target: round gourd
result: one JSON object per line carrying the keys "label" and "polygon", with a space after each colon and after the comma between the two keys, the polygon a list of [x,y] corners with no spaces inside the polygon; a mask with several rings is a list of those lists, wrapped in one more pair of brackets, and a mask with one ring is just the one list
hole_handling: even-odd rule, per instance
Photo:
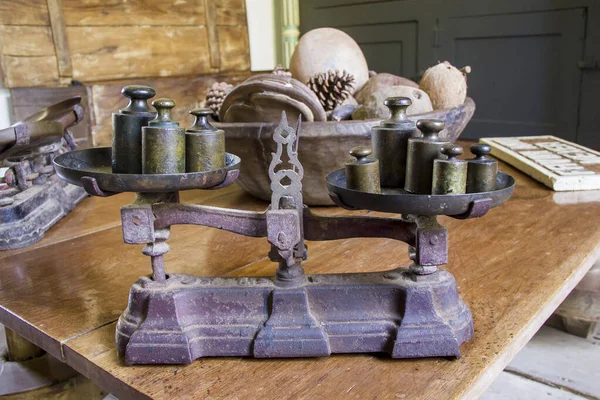
{"label": "round gourd", "polygon": [[331,28],[318,28],[308,32],[301,37],[292,56],[289,69],[294,78],[305,84],[315,75],[319,73],[325,73],[331,70],[344,70],[353,75],[355,79],[353,93],[363,87],[369,77],[367,62],[358,44],[347,34],[339,30]]}
{"label": "round gourd", "polygon": [[451,65],[449,62],[445,61],[427,69],[420,82],[419,87],[429,95],[432,105],[435,110],[452,108],[463,104],[467,95],[467,88],[466,73],[470,71],[469,67],[464,67],[464,72]]}

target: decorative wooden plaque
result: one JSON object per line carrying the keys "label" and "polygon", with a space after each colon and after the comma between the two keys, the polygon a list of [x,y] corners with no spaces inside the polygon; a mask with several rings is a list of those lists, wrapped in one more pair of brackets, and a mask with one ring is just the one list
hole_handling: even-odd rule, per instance
{"label": "decorative wooden plaque", "polygon": [[600,189],[600,153],[580,145],[552,136],[530,136],[526,137],[486,138],[479,140],[483,143],[489,144],[492,148],[492,155],[504,161],[556,191],[593,190]]}

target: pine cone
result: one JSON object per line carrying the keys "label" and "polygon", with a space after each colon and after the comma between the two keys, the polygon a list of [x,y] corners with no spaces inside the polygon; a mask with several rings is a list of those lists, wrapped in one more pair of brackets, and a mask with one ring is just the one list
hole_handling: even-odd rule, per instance
{"label": "pine cone", "polygon": [[219,111],[224,99],[227,95],[233,88],[233,85],[229,84],[225,82],[215,82],[210,88],[207,92],[205,98],[205,107],[210,108],[213,112],[213,117],[218,120]]}
{"label": "pine cone", "polygon": [[274,69],[272,72],[272,74],[278,75],[282,75],[287,77],[291,77],[292,76],[291,72],[282,66],[283,65],[278,64]]}
{"label": "pine cone", "polygon": [[345,71],[334,70],[336,71],[331,70],[325,73],[321,73],[317,74],[310,79],[307,85],[317,96],[321,104],[326,111],[331,111],[338,105],[343,103],[350,95],[353,88],[355,79],[354,76]]}

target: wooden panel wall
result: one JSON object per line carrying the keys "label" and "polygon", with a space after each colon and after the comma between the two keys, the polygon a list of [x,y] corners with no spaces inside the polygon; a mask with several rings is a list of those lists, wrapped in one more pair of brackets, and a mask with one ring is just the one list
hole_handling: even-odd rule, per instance
{"label": "wooden panel wall", "polygon": [[86,84],[120,79],[211,74],[233,71],[250,71],[249,44],[244,0],[0,0],[0,65],[4,87],[61,86],[68,85],[73,78]]}

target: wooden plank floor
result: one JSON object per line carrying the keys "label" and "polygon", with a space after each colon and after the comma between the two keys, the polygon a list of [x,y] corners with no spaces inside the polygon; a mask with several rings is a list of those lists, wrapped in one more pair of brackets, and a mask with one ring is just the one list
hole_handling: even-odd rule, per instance
{"label": "wooden plank floor", "polygon": [[[115,321],[126,305],[129,287],[138,277],[149,273],[149,261],[140,254],[141,246],[123,245],[119,224],[48,244],[31,251],[8,255],[0,260],[0,321],[94,380],[104,389],[122,398],[146,398],[257,397],[271,398],[292,397],[307,398],[324,397],[477,398],[527,342],[589,269],[600,253],[600,203],[560,205],[554,201],[552,192],[510,167],[501,164],[502,170],[516,177],[517,185],[513,199],[480,219],[462,221],[446,218],[440,219],[450,230],[450,263],[445,267],[455,275],[461,295],[474,313],[475,337],[461,348],[462,359],[393,360],[375,355],[335,355],[325,359],[257,360],[235,358],[203,359],[186,366],[124,366],[114,347]],[[247,238],[214,229],[191,226],[176,226],[169,241],[172,250],[166,257],[167,271],[205,275],[253,275],[272,274],[276,266],[264,257],[269,247],[265,239]],[[310,255],[305,267],[307,273],[369,271],[382,270],[408,264],[405,245],[385,239],[351,239],[332,242],[309,243]],[[264,209],[265,204],[235,190],[222,196],[203,198],[202,203],[245,209]],[[94,217],[101,224],[119,214],[116,203],[112,211],[106,210]],[[333,208],[317,212],[351,213]],[[71,215],[63,221],[66,230]]]}
{"label": "wooden plank floor", "polygon": [[598,367],[600,363],[600,353],[599,344],[544,325],[532,339],[515,358],[482,397],[482,400],[537,399],[571,399],[575,400],[592,399],[600,399],[600,381],[598,374]]}

